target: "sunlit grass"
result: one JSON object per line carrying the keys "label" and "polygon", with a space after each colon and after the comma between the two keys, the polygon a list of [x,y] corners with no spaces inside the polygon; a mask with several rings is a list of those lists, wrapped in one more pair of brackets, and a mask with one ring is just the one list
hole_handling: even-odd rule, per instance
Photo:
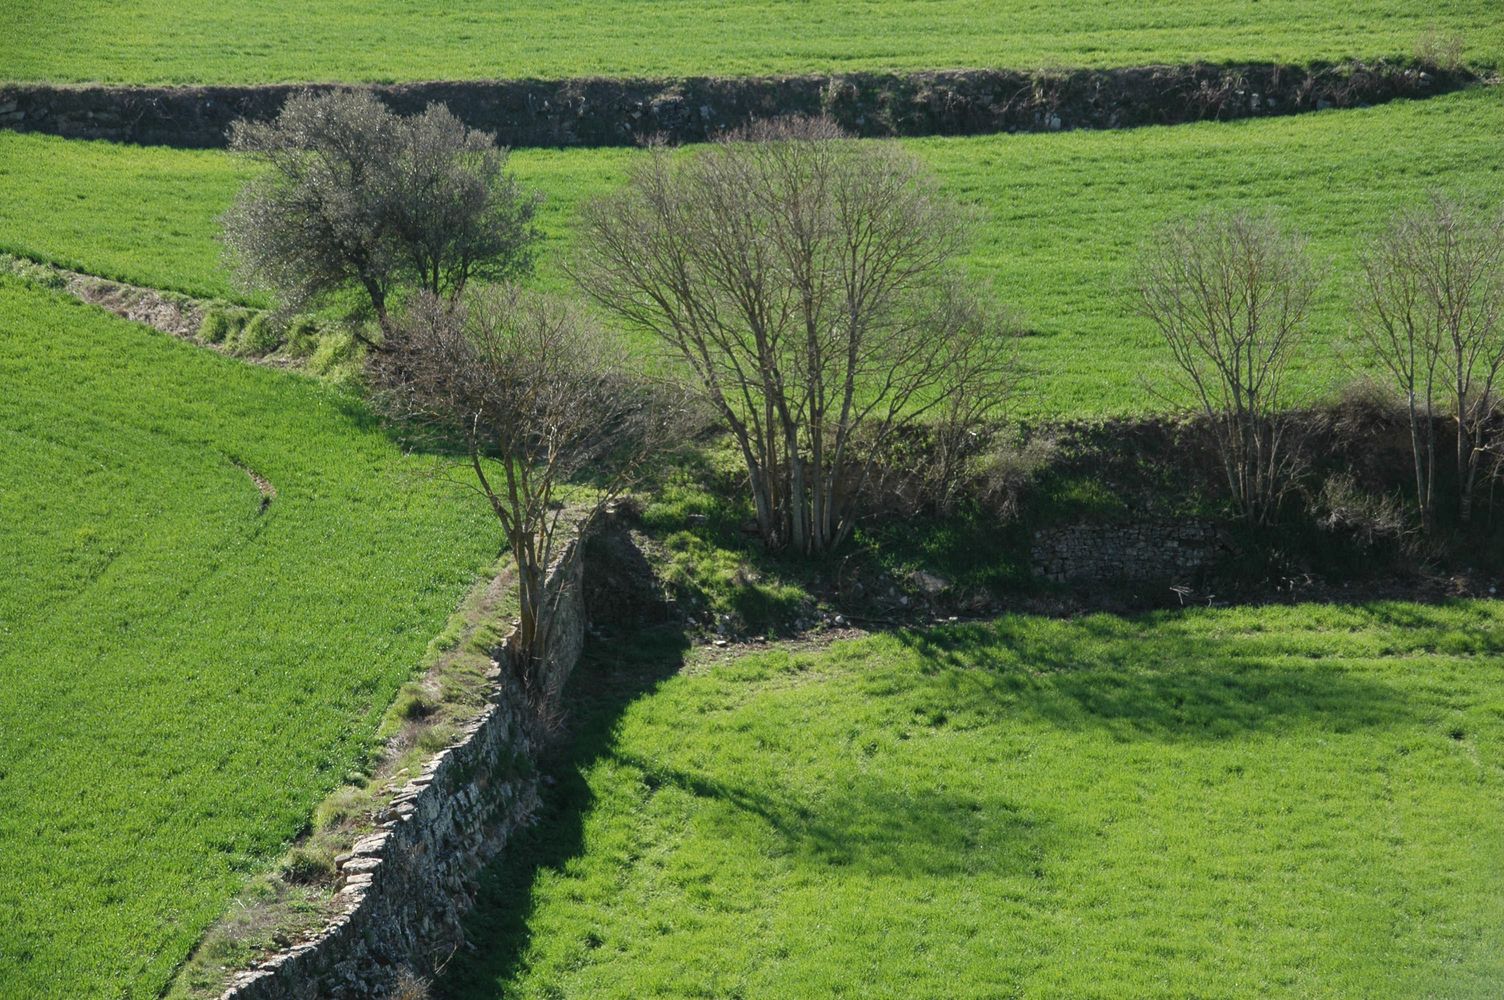
{"label": "sunlit grass", "polygon": [[1304,606],[1065,621],[1012,616],[995,624],[871,638],[818,651],[769,652],[726,662],[693,657],[687,668],[636,699],[601,694],[664,675],[683,654],[642,640],[598,646],[574,689],[590,710],[544,822],[491,873],[471,941],[440,993],[451,998],[832,997],[1490,997],[1504,976],[1504,620],[1492,602],[1429,608],[1395,603],[1352,608]]}
{"label": "sunlit grass", "polygon": [[234,4],[82,0],[64,5],[40,0],[11,0],[0,46],[0,73],[13,80],[230,83],[765,74],[866,69],[1023,68],[1410,56],[1426,35],[1461,35],[1467,59],[1493,63],[1504,51],[1504,25],[1490,0],[1426,3],[1419,0],[1369,0],[1361,5],[1334,0],[1178,0],[1174,4],[939,0],[655,0],[650,5],[623,0],[564,5],[543,0],[418,2],[333,0],[255,0]]}
{"label": "sunlit grass", "polygon": [[[0,698],[0,993],[18,998],[153,998],[245,879],[273,862],[324,794],[350,779],[372,746],[379,720],[466,588],[498,549],[487,512],[422,477],[428,460],[404,457],[357,400],[301,377],[238,363],[64,299],[0,279]],[[246,468],[269,480],[277,494],[267,507]]]}
{"label": "sunlit grass", "polygon": [[[1056,415],[1131,413],[1163,405],[1144,386],[1168,372],[1165,355],[1152,328],[1135,314],[1127,285],[1133,251],[1162,220],[1214,206],[1272,207],[1311,236],[1313,250],[1329,269],[1326,294],[1315,316],[1316,348],[1298,363],[1299,390],[1316,395],[1347,376],[1340,345],[1347,330],[1347,284],[1354,275],[1356,249],[1396,206],[1418,200],[1433,186],[1504,199],[1504,89],[1490,88],[1428,100],[1278,119],[1102,132],[914,140],[906,145],[933,165],[947,191],[980,215],[968,268],[1022,314],[1030,334],[1020,344],[1023,359],[1039,372],[1022,411]],[[182,152],[0,133],[0,249],[69,264],[96,273],[203,294],[232,295],[215,239],[217,219],[246,172],[226,153]],[[623,182],[639,151],[601,149],[515,151],[512,162],[522,180],[546,194],[541,281],[561,286],[580,203]]]}

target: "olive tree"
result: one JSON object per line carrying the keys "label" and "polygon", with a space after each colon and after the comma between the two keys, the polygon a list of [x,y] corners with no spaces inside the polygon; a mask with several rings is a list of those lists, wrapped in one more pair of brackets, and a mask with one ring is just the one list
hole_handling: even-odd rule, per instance
{"label": "olive tree", "polygon": [[[1013,351],[998,315],[955,281],[954,260],[966,243],[967,221],[939,195],[923,165],[895,144],[851,141],[828,119],[795,118],[754,125],[696,152],[652,151],[637,164],[624,188],[587,206],[574,278],[606,311],[669,347],[734,439],[747,469],[759,533],[768,545],[815,553],[838,546],[853,529],[864,485],[897,435],[936,414],[970,420],[995,411],[1011,381]],[[966,406],[948,406],[964,388]]]}
{"label": "olive tree", "polygon": [[1172,357],[1180,391],[1192,398],[1206,419],[1234,505],[1246,520],[1263,525],[1274,517],[1300,463],[1296,426],[1287,410],[1285,391],[1290,363],[1308,336],[1308,315],[1320,281],[1303,239],[1271,217],[1238,212],[1208,212],[1195,218],[1166,224],[1139,256],[1135,283],[1140,311],[1157,327]]}
{"label": "olive tree", "polygon": [[1407,401],[1417,500],[1424,528],[1434,528],[1434,495],[1437,460],[1436,421],[1447,404],[1455,416],[1455,468],[1458,486],[1458,519],[1465,524],[1471,519],[1480,471],[1489,448],[1496,405],[1496,387],[1504,360],[1504,214],[1463,200],[1434,195],[1424,206],[1401,210],[1371,242],[1362,258],[1363,271],[1357,294],[1356,328],[1370,355],[1386,369]]}
{"label": "olive tree", "polygon": [[472,279],[503,280],[520,276],[531,268],[537,198],[525,192],[506,170],[507,154],[488,133],[470,130],[439,103],[411,117],[397,116],[369,92],[340,90],[292,96],[274,121],[236,121],[230,146],[266,167],[244,187],[221,221],[234,272],[245,286],[271,289],[289,308],[303,308],[352,292],[386,332],[394,297],[405,291],[421,291],[450,300],[460,295]]}
{"label": "olive tree", "polygon": [[534,666],[545,652],[556,595],[551,597],[545,581],[565,535],[588,529],[590,521],[634,482],[645,461],[674,437],[671,423],[680,412],[673,392],[630,371],[616,342],[577,307],[561,299],[508,286],[492,286],[450,304],[426,292],[392,320],[386,349],[373,357],[370,368],[377,399],[388,414],[457,447],[463,457],[460,481],[479,494],[499,523],[516,567],[520,607],[515,666],[525,689],[536,695]]}

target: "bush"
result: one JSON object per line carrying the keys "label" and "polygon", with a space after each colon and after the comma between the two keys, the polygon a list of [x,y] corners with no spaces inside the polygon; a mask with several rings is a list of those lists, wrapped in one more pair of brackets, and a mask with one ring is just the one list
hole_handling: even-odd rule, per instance
{"label": "bush", "polygon": [[1350,474],[1340,473],[1330,477],[1324,482],[1316,503],[1316,523],[1322,530],[1335,534],[1347,535],[1365,546],[1371,546],[1377,542],[1398,540],[1407,533],[1408,527],[1405,509],[1395,497],[1371,494],[1361,489]]}
{"label": "bush", "polygon": [[408,721],[420,720],[430,715],[437,707],[425,691],[415,683],[406,687],[400,692],[393,709],[394,715],[401,720]]}
{"label": "bush", "polygon": [[228,314],[221,309],[210,308],[204,312],[198,332],[198,338],[205,343],[216,344],[224,342],[230,335],[232,331],[232,323]]}
{"label": "bush", "polygon": [[347,820],[358,816],[370,808],[372,801],[370,793],[364,789],[353,785],[344,785],[333,793],[315,808],[313,820],[315,829],[322,831],[335,827]]}
{"label": "bush", "polygon": [[431,993],[429,981],[416,975],[405,967],[399,970],[392,991],[386,1000],[429,1000]]}
{"label": "bush", "polygon": [[1042,471],[1047,468],[1057,451],[1057,443],[1053,437],[1035,436],[1024,442],[1005,441],[994,447],[986,457],[980,472],[980,497],[984,504],[999,520],[1006,521],[1017,518],[1021,512],[1024,499]]}
{"label": "bush", "polygon": [[304,844],[294,848],[285,858],[281,866],[281,874],[287,882],[295,884],[314,884],[333,878],[336,872],[333,854],[326,849]]}
{"label": "bush", "polygon": [[1462,69],[1465,40],[1460,33],[1443,33],[1433,29],[1427,32],[1418,39],[1415,49],[1415,56],[1418,62],[1441,70],[1454,71]]}
{"label": "bush", "polygon": [[311,317],[303,316],[296,319],[288,328],[284,353],[293,358],[308,358],[316,352],[321,343],[319,326]]}
{"label": "bush", "polygon": [[244,355],[259,357],[270,354],[282,345],[282,336],[267,314],[258,312],[248,320],[240,331],[236,341],[236,353]]}

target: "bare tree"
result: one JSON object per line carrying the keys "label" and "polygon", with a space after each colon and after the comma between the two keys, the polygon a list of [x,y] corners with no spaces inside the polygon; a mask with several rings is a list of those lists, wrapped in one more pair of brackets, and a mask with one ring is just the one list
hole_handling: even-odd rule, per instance
{"label": "bare tree", "polygon": [[519,678],[531,692],[534,666],[545,651],[552,604],[545,577],[558,552],[562,527],[581,530],[634,481],[647,458],[664,446],[675,408],[666,393],[627,370],[619,347],[577,308],[559,299],[502,285],[473,293],[454,305],[425,292],[392,323],[387,349],[374,357],[371,368],[378,399],[389,414],[458,441],[466,471],[462,479],[485,499],[501,526],[518,572],[520,619],[517,641]]}
{"label": "bare tree", "polygon": [[1433,194],[1425,206],[1398,212],[1363,257],[1363,280],[1358,289],[1357,329],[1373,356],[1386,368],[1407,398],[1418,501],[1424,527],[1433,529],[1438,395],[1448,400],[1456,419],[1455,455],[1459,520],[1466,525],[1471,519],[1478,480],[1488,452],[1497,402],[1495,392],[1504,354],[1504,214],[1464,200]]}
{"label": "bare tree", "polygon": [[1307,317],[1320,280],[1302,239],[1270,217],[1236,213],[1210,213],[1164,226],[1139,259],[1135,281],[1141,312],[1157,326],[1175,361],[1180,388],[1193,397],[1209,424],[1233,501],[1241,516],[1256,524],[1269,523],[1291,484],[1300,459],[1284,396],[1288,366],[1308,333]]}
{"label": "bare tree", "polygon": [[238,279],[247,286],[272,289],[291,308],[303,308],[351,291],[361,295],[385,332],[394,295],[408,288],[451,299],[462,293],[470,279],[505,280],[527,273],[531,267],[537,197],[525,193],[506,169],[507,151],[496,148],[493,135],[468,129],[443,106],[434,103],[418,116],[398,117],[369,92],[337,91],[293,95],[273,122],[236,121],[230,145],[268,167],[246,185],[222,220],[224,237]]}
{"label": "bare tree", "polygon": [[991,413],[1001,401],[1013,375],[1011,342],[994,314],[952,280],[952,263],[967,234],[964,219],[943,200],[920,163],[894,144],[851,141],[828,119],[797,118],[756,125],[694,154],[655,150],[637,166],[625,188],[588,206],[575,278],[597,302],[635,328],[651,332],[683,360],[740,449],[748,473],[759,531],[768,545],[815,553],[838,545],[853,529],[862,487],[899,431],[936,413],[964,389],[969,413]]}
{"label": "bare tree", "polygon": [[1418,507],[1424,531],[1434,528],[1434,498],[1436,463],[1436,429],[1438,378],[1443,349],[1440,313],[1427,299],[1423,281],[1414,263],[1420,242],[1416,237],[1420,220],[1412,213],[1400,213],[1391,220],[1389,227],[1373,241],[1360,258],[1363,272],[1357,293],[1355,327],[1370,353],[1388,370],[1406,400]]}

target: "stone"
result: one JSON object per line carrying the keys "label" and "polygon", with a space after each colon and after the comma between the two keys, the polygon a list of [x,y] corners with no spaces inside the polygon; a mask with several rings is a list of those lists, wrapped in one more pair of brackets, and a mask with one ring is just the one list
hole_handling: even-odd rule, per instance
{"label": "stone", "polygon": [[[389,831],[364,836],[339,857],[343,882],[335,897],[336,913],[316,937],[270,956],[260,966],[278,972],[234,977],[222,1000],[305,1000],[313,996],[341,1000],[390,995],[396,966],[406,965],[422,976],[432,974],[434,957],[452,954],[463,942],[461,916],[473,902],[477,886],[475,876],[517,830],[535,820],[538,802],[537,777],[517,777],[514,756],[534,754],[522,700],[500,674],[493,705],[468,735],[425,768],[420,787],[406,787],[388,810],[404,819]],[[551,586],[566,587],[573,598],[561,600],[553,657],[546,667],[549,689],[560,691],[581,650],[584,626],[579,584],[580,564],[573,545],[549,576]]]}
{"label": "stone", "polygon": [[925,594],[932,597],[938,596],[950,588],[950,581],[942,577],[924,570],[917,570],[910,574],[909,580]]}

